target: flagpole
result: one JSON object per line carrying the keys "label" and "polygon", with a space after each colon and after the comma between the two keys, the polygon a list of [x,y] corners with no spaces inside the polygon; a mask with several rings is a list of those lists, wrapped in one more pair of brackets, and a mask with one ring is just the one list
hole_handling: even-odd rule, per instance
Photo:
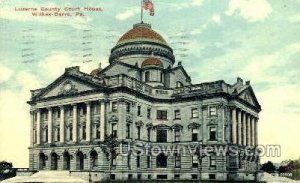
{"label": "flagpole", "polygon": [[143,23],[143,0],[141,0],[141,23]]}

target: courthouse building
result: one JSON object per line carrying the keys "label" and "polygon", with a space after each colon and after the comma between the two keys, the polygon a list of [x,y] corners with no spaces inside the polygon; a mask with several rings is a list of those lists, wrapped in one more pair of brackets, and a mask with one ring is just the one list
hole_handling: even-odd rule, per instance
{"label": "courthouse building", "polygon": [[[249,81],[244,82],[240,77],[234,84],[229,84],[221,80],[197,84],[193,84],[190,77],[180,62],[176,63],[172,49],[161,35],[152,30],[150,25],[145,23],[139,23],[123,35],[112,49],[108,66],[104,68],[99,67],[90,73],[81,72],[79,67],[68,67],[60,77],[44,88],[33,90],[31,98],[29,102],[31,118],[29,157],[30,170],[69,170],[71,175],[80,176],[92,181],[107,180],[148,179],[211,180],[232,180],[255,179],[255,175],[260,159],[256,156],[245,156],[245,149],[246,145],[253,152],[257,144],[257,132],[258,114],[261,108],[256,98]],[[176,151],[155,153],[145,150],[150,147],[175,147]],[[229,148],[238,149],[238,154],[225,153],[221,155],[216,152],[217,148]],[[216,148],[208,154],[199,153],[198,149],[203,149],[208,146]],[[120,145],[114,149],[110,148],[111,144],[106,139],[110,139]],[[181,147],[191,147],[192,151],[185,150]],[[134,152],[135,146],[139,146],[139,150]]]}

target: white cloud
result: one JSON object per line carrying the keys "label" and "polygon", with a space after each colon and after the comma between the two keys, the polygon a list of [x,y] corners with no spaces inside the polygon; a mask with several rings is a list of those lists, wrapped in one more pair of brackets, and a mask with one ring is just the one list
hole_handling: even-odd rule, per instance
{"label": "white cloud", "polygon": [[291,52],[292,53],[300,53],[300,42],[296,42],[298,43],[294,43],[287,46],[287,51]]}
{"label": "white cloud", "polygon": [[300,14],[296,15],[289,17],[289,20],[291,23],[295,23],[300,22]]}
{"label": "white cloud", "polygon": [[193,0],[192,5],[195,6],[201,6],[203,2],[203,0]]}
{"label": "white cloud", "polygon": [[141,9],[140,11],[140,7],[133,7],[129,9],[127,9],[124,11],[119,13],[114,17],[117,19],[122,21],[132,17],[140,13]]}
{"label": "white cloud", "polygon": [[231,16],[235,14],[235,13],[239,13],[243,18],[250,22],[261,21],[262,21],[268,17],[272,12],[272,8],[270,4],[269,4],[267,0],[230,0],[229,4],[229,8],[225,13],[226,15]]}
{"label": "white cloud", "polygon": [[211,19],[212,21],[218,24],[220,24],[221,20],[221,19],[220,15],[216,14],[212,16]]}
{"label": "white cloud", "polygon": [[3,66],[5,65],[0,64],[0,83],[2,83],[8,80],[9,80],[13,73],[13,71],[7,67]]}
{"label": "white cloud", "polygon": [[203,0],[193,0],[191,1],[186,1],[182,3],[175,3],[169,4],[172,6],[176,9],[179,10],[186,8],[193,7],[199,7],[203,4]]}

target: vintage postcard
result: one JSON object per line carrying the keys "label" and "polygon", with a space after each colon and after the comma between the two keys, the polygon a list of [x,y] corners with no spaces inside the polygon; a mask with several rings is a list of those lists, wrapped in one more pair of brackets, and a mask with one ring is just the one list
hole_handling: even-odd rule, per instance
{"label": "vintage postcard", "polygon": [[300,0],[25,0],[0,0],[0,182],[68,182],[149,181],[160,182],[164,181],[253,182],[300,182],[300,148],[299,144],[300,114]]}

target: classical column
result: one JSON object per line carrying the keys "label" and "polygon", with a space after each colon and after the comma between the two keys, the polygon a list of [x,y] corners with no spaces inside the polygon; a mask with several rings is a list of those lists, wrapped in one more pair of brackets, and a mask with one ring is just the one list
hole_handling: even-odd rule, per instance
{"label": "classical column", "polygon": [[72,107],[73,105],[73,118],[72,123],[73,133],[72,131],[73,135],[73,142],[74,142],[76,143],[78,138],[77,137],[77,104],[73,104]]}
{"label": "classical column", "polygon": [[251,140],[252,144],[250,145],[255,146],[255,123],[254,125],[255,121],[254,117],[252,117],[251,122],[251,128],[252,126],[251,135]]}
{"label": "classical column", "polygon": [[52,132],[52,109],[50,106],[48,109],[48,143],[52,143],[52,135],[53,137]]}
{"label": "classical column", "polygon": [[236,114],[236,110],[234,107],[232,110],[232,130],[231,134],[232,138],[232,143],[235,144],[237,143],[237,134],[236,136],[237,130],[237,123]]}
{"label": "classical column", "polygon": [[32,111],[30,111],[31,120],[30,123],[30,146],[33,146],[34,142],[33,137],[34,139],[34,130],[33,132],[34,124],[34,112]]}
{"label": "classical column", "polygon": [[90,102],[86,102],[86,113],[87,111],[86,116],[86,141],[90,141],[91,139],[91,104]]}
{"label": "classical column", "polygon": [[242,135],[243,141],[243,145],[246,145],[246,136],[247,138],[246,133],[246,113],[244,112],[243,111],[242,116],[243,120],[242,118],[243,126],[243,137]]}
{"label": "classical column", "polygon": [[104,99],[103,101],[100,101],[100,140],[103,141],[105,136],[106,120],[105,118],[106,114],[106,107]]}
{"label": "classical column", "polygon": [[65,139],[64,137],[65,133],[65,124],[64,117],[65,119],[64,114],[64,106],[60,106],[60,142],[63,143]]}
{"label": "classical column", "polygon": [[242,145],[242,134],[241,136],[242,128],[242,116],[241,112],[242,114],[241,110],[238,110],[238,144],[241,145]]}
{"label": "classical column", "polygon": [[251,143],[251,115],[247,115],[247,146],[250,146],[251,145],[250,141]]}
{"label": "classical column", "polygon": [[258,144],[258,126],[257,128],[258,119],[256,119],[254,120],[255,128],[255,146],[259,145]]}
{"label": "classical column", "polygon": [[38,141],[36,141],[38,145],[40,144],[40,140],[41,134],[40,135],[41,129],[41,123],[40,114],[41,112],[39,108],[37,111],[37,138],[36,136],[37,140]]}

